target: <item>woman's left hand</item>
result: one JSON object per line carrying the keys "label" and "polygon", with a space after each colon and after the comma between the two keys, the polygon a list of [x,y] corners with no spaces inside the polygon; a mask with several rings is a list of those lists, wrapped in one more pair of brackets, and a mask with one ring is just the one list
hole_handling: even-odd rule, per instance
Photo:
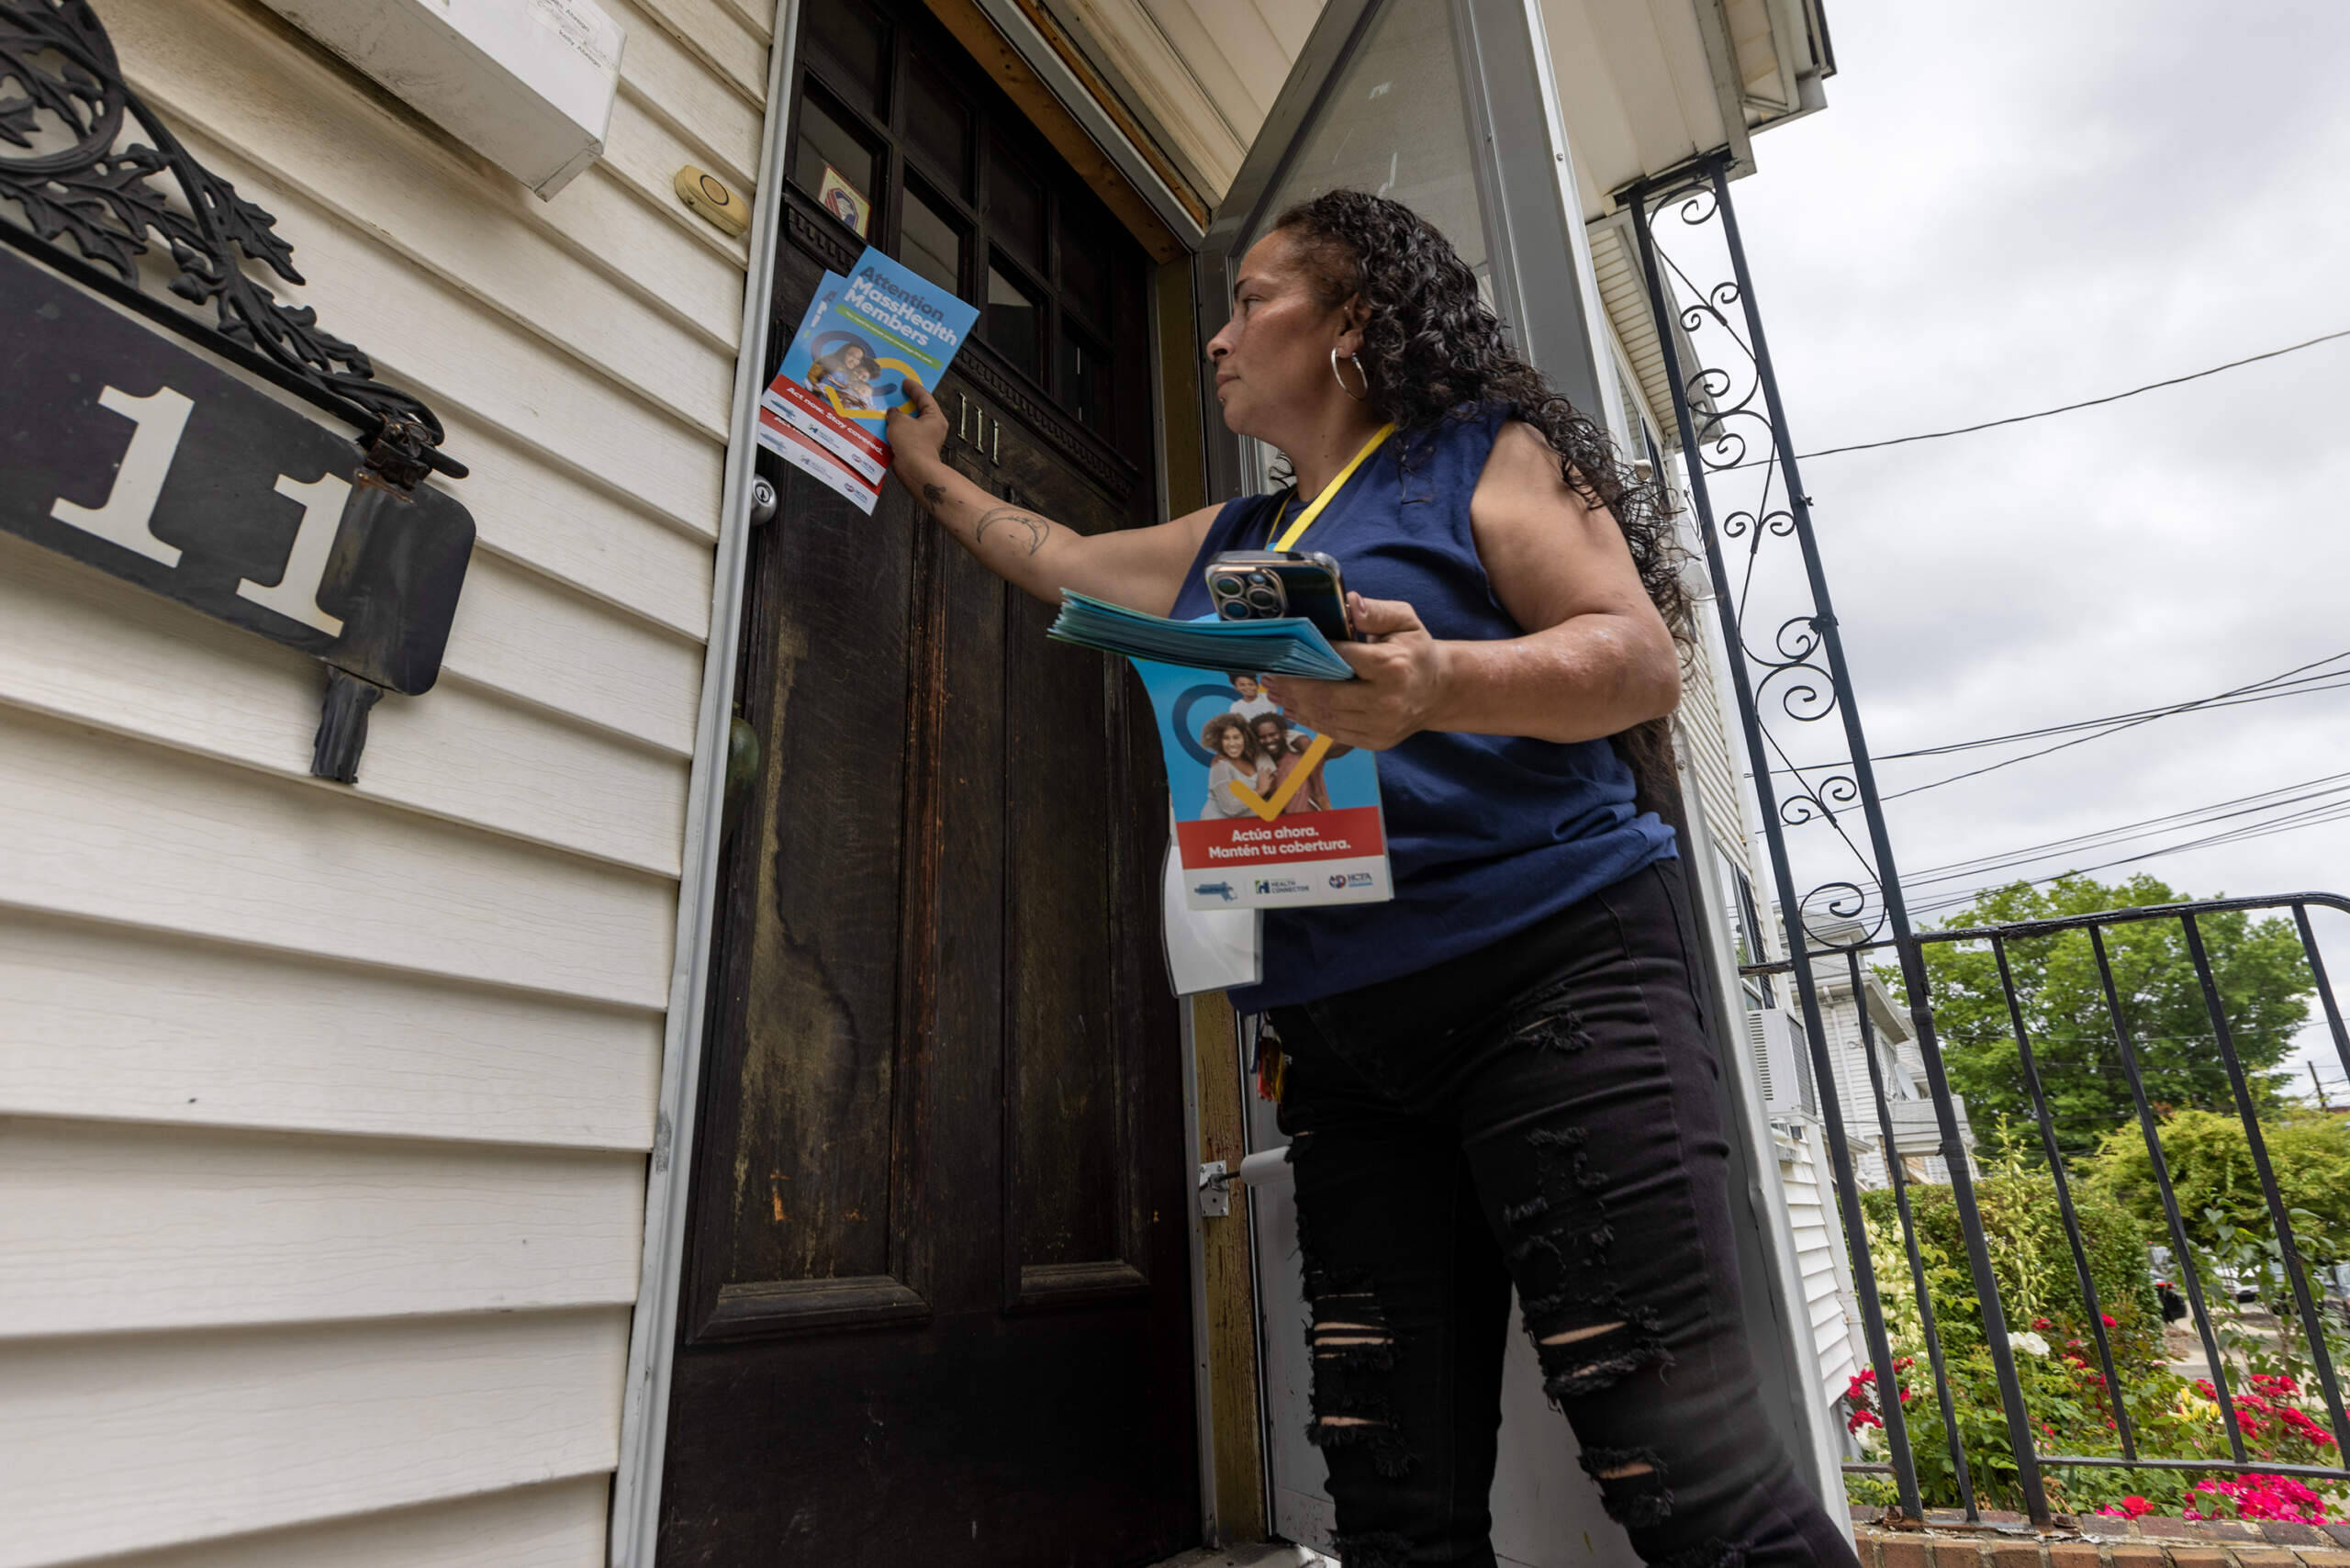
{"label": "woman's left hand", "polygon": [[1408,602],[1370,599],[1349,593],[1349,617],[1359,640],[1337,644],[1337,651],[1356,669],[1357,680],[1327,681],[1290,678],[1268,678],[1265,689],[1293,721],[1339,743],[1376,750],[1389,749],[1428,726],[1443,703],[1449,668],[1444,644],[1432,637]]}

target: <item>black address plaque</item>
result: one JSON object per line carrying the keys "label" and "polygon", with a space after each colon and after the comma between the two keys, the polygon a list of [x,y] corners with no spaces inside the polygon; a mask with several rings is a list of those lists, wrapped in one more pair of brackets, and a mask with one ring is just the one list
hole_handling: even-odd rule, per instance
{"label": "black address plaque", "polygon": [[402,490],[364,466],[361,448],[25,257],[0,250],[0,529],[305,653],[375,686],[414,696],[435,683],[470,557],[476,528],[463,505],[430,485]]}

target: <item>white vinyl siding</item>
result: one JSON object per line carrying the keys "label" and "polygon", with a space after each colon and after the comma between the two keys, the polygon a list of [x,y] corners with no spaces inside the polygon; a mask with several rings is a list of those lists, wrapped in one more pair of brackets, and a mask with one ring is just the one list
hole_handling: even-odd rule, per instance
{"label": "white vinyl siding", "polygon": [[275,217],[308,285],[269,284],[442,415],[479,538],[438,688],[378,705],[354,789],[308,776],[323,677],[313,662],[16,540],[0,539],[0,1568],[95,1560],[130,1568],[575,1568],[602,1561],[641,1238],[747,250],[684,210],[669,188],[679,164],[697,162],[750,196],[761,135],[770,13],[758,0],[599,0],[629,32],[606,157],[546,204],[250,0],[96,0],[129,80],[205,163]]}
{"label": "white vinyl siding", "polygon": [[1856,1355],[1852,1290],[1841,1223],[1836,1209],[1832,1177],[1814,1126],[1800,1139],[1780,1137],[1779,1167],[1815,1350],[1818,1357],[1824,1401],[1831,1403],[1844,1393],[1850,1378],[1862,1365]]}
{"label": "white vinyl siding", "polygon": [[1693,602],[1693,646],[1685,662],[1677,737],[1689,754],[1682,759],[1694,776],[1710,831],[1725,853],[1747,874],[1751,885],[1758,883],[1743,812],[1742,745],[1733,739],[1734,701],[1716,663],[1720,633],[1711,621],[1716,612],[1712,599]]}

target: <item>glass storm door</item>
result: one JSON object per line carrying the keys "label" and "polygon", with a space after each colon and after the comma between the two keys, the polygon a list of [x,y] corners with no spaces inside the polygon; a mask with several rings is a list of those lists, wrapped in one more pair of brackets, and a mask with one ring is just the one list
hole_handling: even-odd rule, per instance
{"label": "glass storm door", "polygon": [[[1199,340],[1204,344],[1225,321],[1240,258],[1288,205],[1335,187],[1360,188],[1404,202],[1435,223],[1470,264],[1519,350],[1580,409],[1603,417],[1590,322],[1599,316],[1587,246],[1537,0],[1328,0],[1235,182],[1213,218],[1198,263]],[[1258,487],[1264,460],[1252,442],[1226,435],[1210,387],[1207,394],[1210,494],[1222,497]]]}

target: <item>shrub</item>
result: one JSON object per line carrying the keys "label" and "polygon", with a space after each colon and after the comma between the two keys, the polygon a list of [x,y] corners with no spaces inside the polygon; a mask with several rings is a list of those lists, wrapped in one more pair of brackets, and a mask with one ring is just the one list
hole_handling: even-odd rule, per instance
{"label": "shrub", "polygon": [[[2209,1249],[2221,1245],[2220,1224],[2266,1236],[2274,1230],[2243,1126],[2235,1115],[2179,1109],[2157,1125],[2164,1158],[2191,1243]],[[2309,1215],[2293,1217],[2296,1242],[2304,1259],[2319,1263],[2342,1258],[2350,1240],[2350,1122],[2314,1112],[2285,1112],[2262,1122],[2262,1137],[2286,1204]],[[2133,1126],[2117,1128],[2103,1138],[2094,1158],[2083,1163],[2084,1186],[2132,1216],[2149,1240],[2170,1242],[2151,1162],[2140,1130]]]}
{"label": "shrub", "polygon": [[[1920,1313],[1891,1192],[1863,1194],[1862,1205],[1895,1361],[1896,1382],[1925,1504],[1954,1507],[1960,1497],[1947,1434],[1953,1426],[1980,1505],[2020,1508],[2018,1471],[1953,1193],[1946,1186],[1911,1186],[1908,1193],[1952,1402],[1946,1414],[1930,1371]],[[2037,1453],[2110,1457],[2121,1454],[2115,1402],[2100,1364],[2051,1175],[2025,1166],[2004,1123],[1986,1174],[1975,1184],[1994,1277]],[[2126,1204],[2076,1184],[2076,1215],[2126,1413],[2142,1455],[2225,1460],[2229,1452],[2222,1419],[2209,1383],[2188,1384],[2166,1365],[2161,1311],[2151,1282],[2140,1221]],[[2199,1507],[2204,1518],[2234,1517],[2242,1507],[2296,1506],[2313,1518],[2326,1505],[2230,1475],[2216,1491],[2188,1472],[2057,1465],[2042,1470],[2052,1505],[2061,1510],[2129,1513]],[[2292,1366],[2267,1366],[2255,1355],[2250,1389],[2234,1399],[2248,1453],[2274,1463],[2335,1464],[2332,1435],[2312,1417]],[[1847,1427],[1879,1448],[1887,1414],[1873,1371],[1852,1380]],[[1856,1500],[1892,1502],[1890,1486],[1874,1477],[1854,1478]]]}

